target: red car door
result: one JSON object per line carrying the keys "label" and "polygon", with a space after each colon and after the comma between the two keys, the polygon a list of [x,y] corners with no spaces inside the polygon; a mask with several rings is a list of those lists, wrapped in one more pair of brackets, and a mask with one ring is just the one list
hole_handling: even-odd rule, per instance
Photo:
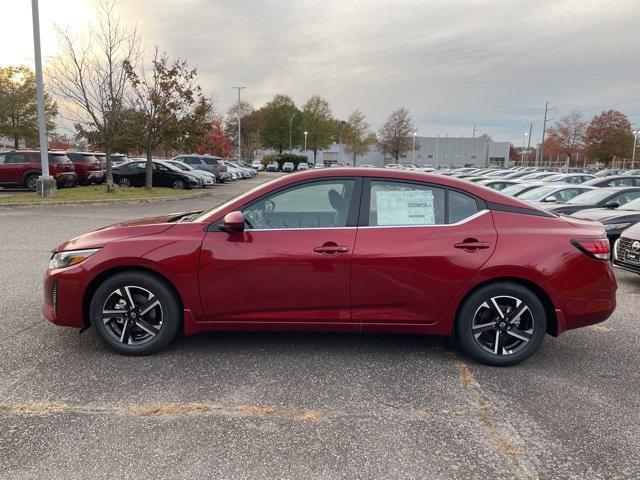
{"label": "red car door", "polygon": [[5,183],[11,183],[18,184],[23,182],[25,174],[30,170],[30,166],[28,162],[28,157],[26,153],[20,152],[8,152],[4,154],[4,162],[0,166],[0,182]]}
{"label": "red car door", "polygon": [[352,318],[363,323],[363,331],[382,323],[405,324],[436,324],[445,308],[467,279],[475,273],[490,257],[495,247],[497,236],[490,212],[484,209],[482,202],[464,193],[436,186],[411,182],[373,179],[365,182],[358,233],[352,263]]}
{"label": "red car door", "polygon": [[230,234],[213,225],[203,241],[199,276],[200,294],[207,321],[232,323],[236,327],[242,324],[271,323],[297,323],[310,326],[320,323],[326,327],[329,323],[342,330],[358,330],[358,325],[351,323],[350,308],[350,265],[356,233],[357,209],[360,198],[361,180],[350,178],[333,178],[328,180],[306,181],[263,196],[242,208],[245,219],[245,231]]}

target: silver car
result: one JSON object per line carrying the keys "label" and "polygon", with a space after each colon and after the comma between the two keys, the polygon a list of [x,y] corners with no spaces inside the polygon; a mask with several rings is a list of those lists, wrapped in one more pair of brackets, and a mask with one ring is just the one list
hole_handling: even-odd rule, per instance
{"label": "silver car", "polygon": [[518,199],[526,201],[533,204],[564,203],[578,195],[597,188],[595,187],[572,184],[563,184],[561,185],[553,184],[551,185],[543,185],[518,195]]}
{"label": "silver car", "polygon": [[201,179],[202,181],[203,187],[210,186],[216,184],[216,179],[213,173],[202,170],[198,170],[182,162],[174,160],[169,160],[164,163],[170,164]]}

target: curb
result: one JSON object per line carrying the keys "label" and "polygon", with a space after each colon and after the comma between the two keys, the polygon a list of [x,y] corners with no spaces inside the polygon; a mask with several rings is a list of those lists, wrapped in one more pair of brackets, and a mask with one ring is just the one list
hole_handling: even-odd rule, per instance
{"label": "curb", "polygon": [[151,197],[119,199],[87,200],[76,200],[54,201],[47,202],[45,201],[0,203],[0,209],[17,208],[42,207],[57,206],[84,206],[101,205],[124,204],[159,203],[169,201],[202,197],[210,195],[209,190],[202,191],[178,196]]}

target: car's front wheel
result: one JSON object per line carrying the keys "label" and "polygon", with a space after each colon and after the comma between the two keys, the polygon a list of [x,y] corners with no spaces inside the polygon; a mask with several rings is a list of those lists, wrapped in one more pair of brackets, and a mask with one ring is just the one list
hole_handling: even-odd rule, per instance
{"label": "car's front wheel", "polygon": [[456,327],[456,336],[461,349],[468,355],[482,363],[499,366],[509,366],[522,362],[534,353],[540,346],[546,333],[547,319],[544,307],[537,295],[524,286],[510,282],[500,282],[480,288],[467,298],[459,312]]}
{"label": "car's front wheel", "polygon": [[131,187],[131,182],[128,178],[124,177],[120,177],[117,181],[118,185],[122,187]]}
{"label": "car's front wheel", "polygon": [[179,189],[181,190],[186,188],[185,185],[185,183],[181,180],[179,179],[177,179],[173,181],[172,188],[175,189]]}
{"label": "car's front wheel", "polygon": [[90,321],[101,339],[111,348],[122,354],[129,355],[145,355],[157,352],[168,345],[175,337],[181,324],[182,318],[180,306],[175,294],[167,283],[154,275],[143,272],[121,272],[108,278],[96,290],[90,302]]}

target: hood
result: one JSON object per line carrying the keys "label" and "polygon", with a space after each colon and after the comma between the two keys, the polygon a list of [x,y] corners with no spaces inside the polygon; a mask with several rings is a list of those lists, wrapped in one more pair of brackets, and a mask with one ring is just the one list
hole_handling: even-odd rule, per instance
{"label": "hood", "polygon": [[186,212],[184,213],[174,213],[162,216],[148,218],[124,222],[105,227],[79,236],[61,244],[54,249],[54,252],[101,247],[110,242],[125,239],[157,234],[162,232],[172,227],[174,223],[168,223],[190,213],[198,213],[196,212]]}
{"label": "hood", "polygon": [[585,209],[572,215],[577,218],[578,218],[603,222],[615,221],[627,217],[640,217],[640,212],[620,209],[593,208],[591,209]]}

